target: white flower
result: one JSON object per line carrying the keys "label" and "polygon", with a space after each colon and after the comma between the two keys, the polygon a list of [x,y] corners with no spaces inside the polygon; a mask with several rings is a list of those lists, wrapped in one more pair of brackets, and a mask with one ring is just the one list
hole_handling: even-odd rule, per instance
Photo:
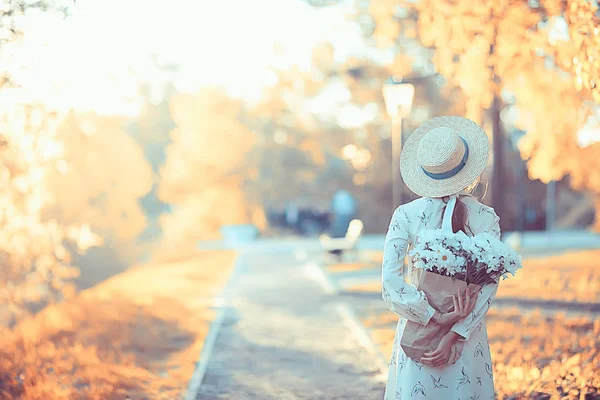
{"label": "white flower", "polygon": [[452,276],[459,272],[465,272],[467,265],[479,269],[485,270],[488,275],[488,279],[496,279],[509,273],[514,275],[521,266],[522,262],[520,256],[493,235],[488,233],[479,234],[472,237],[461,232],[453,233],[438,229],[434,230],[423,230],[416,239],[416,244],[409,254],[412,258],[414,267],[430,270],[434,270],[443,275]]}
{"label": "white flower", "polygon": [[438,266],[439,268],[443,268],[447,270],[451,269],[456,263],[456,257],[449,249],[445,248],[444,248],[439,252],[438,259]]}
{"label": "white flower", "polygon": [[488,233],[481,233],[471,238],[471,243],[472,247],[470,250],[470,259],[478,269],[484,268],[489,278],[496,279],[509,273],[514,275],[521,266],[521,261],[520,256],[501,241],[494,236]]}
{"label": "white flower", "polygon": [[448,247],[457,249],[462,247],[461,244],[460,240],[455,236],[449,236],[445,238],[444,239],[444,244]]}
{"label": "white flower", "polygon": [[432,251],[439,253],[445,249],[445,248],[441,242],[434,242],[430,244],[430,247]]}

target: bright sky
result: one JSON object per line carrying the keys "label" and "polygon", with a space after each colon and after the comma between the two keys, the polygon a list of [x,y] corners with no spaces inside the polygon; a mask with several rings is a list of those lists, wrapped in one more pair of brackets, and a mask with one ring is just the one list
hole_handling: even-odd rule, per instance
{"label": "bright sky", "polygon": [[[202,85],[213,84],[225,86],[230,94],[250,100],[257,99],[263,86],[275,83],[275,77],[269,67],[287,68],[295,64],[303,68],[309,68],[312,46],[322,39],[335,42],[336,58],[343,59],[362,50],[362,41],[358,27],[345,21],[343,7],[316,9],[298,0],[233,0],[203,1],[181,0],[78,0],[72,17],[66,20],[35,14],[28,15],[22,22],[26,33],[22,44],[2,47],[2,58],[9,61],[5,64],[17,81],[27,88],[30,97],[52,102],[60,108],[74,106],[80,110],[93,109],[101,113],[135,114],[141,103],[138,93],[140,81],[152,84],[154,100],[160,100],[165,83],[173,80],[179,90],[195,90]],[[177,65],[177,72],[166,72],[156,65]],[[284,52],[279,54],[274,51],[275,42],[283,43]]]}

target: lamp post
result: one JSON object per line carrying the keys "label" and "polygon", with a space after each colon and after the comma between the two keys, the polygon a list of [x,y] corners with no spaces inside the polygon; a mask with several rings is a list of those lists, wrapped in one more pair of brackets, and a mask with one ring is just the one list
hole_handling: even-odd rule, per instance
{"label": "lamp post", "polygon": [[554,230],[555,217],[556,213],[556,180],[552,180],[547,183],[546,189],[546,231],[550,232]]}
{"label": "lamp post", "polygon": [[394,209],[402,204],[402,199],[403,185],[401,180],[400,167],[400,157],[403,143],[402,120],[409,115],[411,109],[414,96],[415,88],[413,84],[404,82],[391,76],[383,85],[383,95],[387,112],[392,121],[392,129],[391,133],[392,147],[392,167],[393,207]]}

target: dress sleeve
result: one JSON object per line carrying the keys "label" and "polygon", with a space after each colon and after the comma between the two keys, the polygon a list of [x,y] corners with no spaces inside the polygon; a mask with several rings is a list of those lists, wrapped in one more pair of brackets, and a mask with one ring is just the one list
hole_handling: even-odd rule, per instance
{"label": "dress sleeve", "polygon": [[407,212],[400,206],[393,215],[385,240],[382,270],[382,296],[389,309],[396,314],[426,326],[436,310],[429,303],[425,294],[406,282],[404,278],[403,265],[410,239],[408,227],[410,223]]}
{"label": "dress sleeve", "polygon": [[[498,289],[498,283],[494,283],[485,285],[481,288],[474,308],[470,315],[454,324],[451,330],[462,336],[466,340],[468,340],[473,330],[476,329],[489,309],[496,293]],[[493,220],[486,231],[500,239],[501,233],[499,225],[499,217],[489,208],[490,214]]]}

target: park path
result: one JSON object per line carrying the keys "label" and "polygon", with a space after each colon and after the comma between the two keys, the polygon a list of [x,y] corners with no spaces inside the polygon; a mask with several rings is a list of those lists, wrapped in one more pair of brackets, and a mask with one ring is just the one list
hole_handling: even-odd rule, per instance
{"label": "park path", "polygon": [[259,399],[263,400],[310,399],[358,399],[365,400],[382,398],[384,385],[376,359],[360,345],[357,336],[340,315],[336,298],[324,293],[320,285],[311,278],[302,262],[295,260],[292,253],[262,252],[243,254],[237,276],[230,288],[232,307],[228,309],[205,375],[196,399]]}

